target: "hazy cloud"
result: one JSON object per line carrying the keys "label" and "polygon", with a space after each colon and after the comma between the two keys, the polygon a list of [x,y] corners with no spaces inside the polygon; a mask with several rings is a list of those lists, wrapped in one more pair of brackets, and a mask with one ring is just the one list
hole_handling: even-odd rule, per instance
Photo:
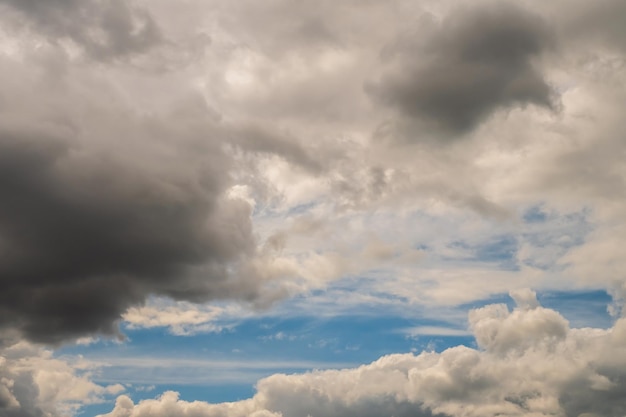
{"label": "hazy cloud", "polygon": [[71,40],[93,58],[100,59],[108,59],[145,51],[163,41],[163,37],[158,26],[148,11],[134,6],[130,0],[101,1],[97,0],[1,0],[0,9],[10,7],[23,15],[32,30],[39,32],[53,42]]}
{"label": "hazy cloud", "polygon": [[4,250],[0,262],[2,285],[0,325],[19,328],[32,341],[55,342],[92,332],[113,333],[114,323],[129,306],[141,302],[150,293],[197,301],[219,296],[230,296],[227,281],[229,264],[235,265],[241,256],[254,252],[248,204],[220,196],[224,185],[219,170],[223,168],[219,162],[208,163],[207,170],[186,178],[161,172],[149,172],[102,155],[89,155],[89,151],[54,138],[32,137],[4,131],[0,145],[0,193],[5,196],[0,204],[0,228]]}

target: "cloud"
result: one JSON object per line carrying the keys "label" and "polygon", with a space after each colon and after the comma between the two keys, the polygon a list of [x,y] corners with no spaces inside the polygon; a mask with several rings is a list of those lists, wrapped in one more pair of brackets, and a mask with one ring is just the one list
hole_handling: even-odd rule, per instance
{"label": "cloud", "polygon": [[[0,72],[20,82],[0,84],[0,96],[16,98],[0,118],[0,272],[0,326],[5,344],[23,337],[33,341],[55,344],[96,333],[118,334],[116,323],[129,307],[141,305],[148,296],[157,295],[197,302],[223,298],[251,301],[259,299],[261,282],[272,278],[259,272],[264,263],[256,258],[256,243],[251,224],[251,206],[245,201],[230,194],[232,161],[221,145],[222,132],[204,105],[167,99],[161,108],[157,94],[151,108],[143,107],[143,114],[118,91],[114,82],[68,66],[66,79],[50,80],[47,63],[26,60],[34,65],[23,68],[8,59],[0,60]],[[36,95],[26,86],[37,85]]]}
{"label": "cloud", "polygon": [[171,334],[182,336],[188,336],[200,333],[220,332],[235,325],[227,321],[227,316],[235,316],[238,311],[241,316],[245,315],[239,309],[206,305],[197,305],[186,302],[169,303],[164,300],[151,300],[145,305],[138,307],[131,307],[122,316],[125,328],[132,329],[166,327]]}
{"label": "cloud", "polygon": [[540,306],[529,290],[515,292],[515,298],[520,304],[511,312],[501,303],[470,311],[469,322],[479,349],[460,346],[450,348],[440,353],[396,354],[383,357],[373,363],[350,369],[318,371],[290,375],[276,374],[257,382],[257,394],[251,399],[232,403],[214,404],[180,401],[175,393],[169,392],[154,400],[145,400],[136,405],[126,396],[119,397],[115,409],[106,417],[156,417],[174,414],[229,417],[257,413],[287,417],[309,415],[318,417],[395,415],[400,416],[516,416],[583,415],[622,416],[626,409],[623,393],[626,364],[624,360],[625,319],[618,320],[613,328],[606,330],[587,328],[573,330],[558,312]]}
{"label": "cloud", "polygon": [[622,53],[626,51],[626,33],[621,20],[626,13],[626,7],[621,0],[603,0],[591,3],[579,0],[573,1],[558,1],[539,6],[546,11],[548,16],[552,16],[557,28],[562,32],[562,36],[567,39],[567,43],[574,49],[591,57],[601,51],[594,51],[590,53],[589,48],[594,46],[600,49],[607,49]]}
{"label": "cloud", "polygon": [[393,108],[409,119],[418,122],[417,128],[426,132],[433,131],[441,135],[460,135],[470,131],[498,110],[529,104],[553,108],[551,89],[543,74],[533,63],[551,44],[551,34],[542,18],[515,6],[499,3],[494,5],[471,8],[461,8],[447,16],[439,23],[425,16],[416,23],[417,29],[406,34],[383,51],[382,59],[389,62],[388,67],[379,80],[366,84],[366,90],[376,101]]}
{"label": "cloud", "polygon": [[123,0],[104,1],[94,0],[83,1],[79,0],[1,0],[0,7],[10,7],[23,15],[31,29],[46,36],[49,41],[56,42],[70,40],[81,48],[90,56],[99,60],[108,60],[146,51],[162,42],[163,37],[159,28],[148,11],[134,6],[131,1]]}
{"label": "cloud", "polygon": [[415,338],[422,336],[462,337],[472,335],[469,331],[461,329],[456,329],[443,326],[416,326],[418,327],[406,328],[401,331],[409,336]]}
{"label": "cloud", "polygon": [[[223,324],[219,308],[187,304],[219,299],[262,306],[296,294],[292,306],[269,314],[314,313],[319,317],[383,309],[403,317],[427,309],[437,312],[530,284],[538,289],[609,288],[619,304],[625,298],[624,248],[624,67],[623,4],[617,0],[465,4],[458,1],[321,1],[309,6],[295,2],[161,1],[0,0],[0,338],[5,347],[21,339],[56,344],[100,334],[115,335],[121,319],[130,327],[162,326],[179,335],[220,329]],[[594,337],[613,350],[609,337],[600,330],[570,329],[562,317],[539,306],[532,291],[512,293],[519,308],[489,307],[470,314],[479,349],[458,348],[432,356],[395,356],[363,368],[365,382],[376,380],[368,374],[415,370],[428,382],[418,388],[360,392],[358,372],[322,373],[271,378],[261,384],[254,412],[306,414],[304,408],[325,407],[320,414],[462,414],[517,413],[620,414],[621,365],[601,367],[605,358],[590,349]],[[15,411],[34,391],[33,374],[8,371],[0,376],[0,404]],[[526,372],[504,364],[503,356],[516,357],[532,373],[515,388],[508,377]],[[530,225],[517,214],[539,205],[555,215]],[[346,375],[351,395],[335,396],[329,387]],[[151,305],[154,296],[178,300],[164,306]],[[443,333],[444,329],[421,327],[415,333]],[[193,407],[170,396],[172,407]],[[413,140],[377,140],[387,134]],[[553,353],[582,360],[569,364]],[[436,147],[422,137],[448,144]],[[446,397],[450,408],[437,408]]]}
{"label": "cloud", "polygon": [[262,125],[246,125],[242,126],[233,126],[230,139],[232,144],[237,146],[243,150],[250,152],[280,156],[295,166],[300,166],[314,173],[320,173],[322,170],[322,162],[318,158],[314,158],[310,151],[303,146],[299,144],[296,138],[287,137],[280,132],[276,132]]}
{"label": "cloud", "polygon": [[120,384],[104,386],[92,382],[92,377],[97,368],[95,364],[80,358],[70,359],[54,358],[51,351],[23,342],[0,350],[0,415],[4,417],[37,417],[44,416],[57,417],[76,414],[83,406],[103,402],[106,397],[119,394],[125,390]]}
{"label": "cloud", "polygon": [[222,195],[224,185],[219,161],[209,162],[204,171],[188,172],[189,176],[140,168],[136,161],[131,165],[114,157],[99,154],[62,138],[54,138],[43,132],[17,132],[0,129],[0,192],[7,197],[0,204],[0,228],[4,250],[0,265],[3,286],[0,326],[16,327],[31,340],[54,343],[91,332],[113,333],[114,323],[129,306],[141,303],[148,294],[156,294],[199,301],[215,297],[236,296],[228,281],[228,265],[236,265],[240,257],[254,253],[249,206],[241,201],[228,199]]}

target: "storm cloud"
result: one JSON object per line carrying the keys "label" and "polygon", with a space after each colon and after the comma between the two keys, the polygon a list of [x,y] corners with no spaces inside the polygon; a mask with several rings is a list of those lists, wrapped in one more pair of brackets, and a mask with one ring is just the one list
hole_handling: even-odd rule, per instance
{"label": "storm cloud", "polygon": [[[21,94],[24,113],[18,103],[0,119],[0,269],[0,328],[5,338],[20,334],[32,341],[58,343],[93,333],[116,334],[116,322],[129,306],[141,304],[149,294],[156,294],[193,301],[203,301],[218,297],[250,300],[258,296],[256,277],[249,263],[255,251],[249,204],[228,194],[230,161],[219,145],[219,129],[212,128],[210,115],[199,108],[164,112],[155,118],[136,118],[124,107],[109,107],[100,96],[72,96],[79,106],[68,106],[65,100],[71,91],[54,88],[41,88],[38,99]],[[26,93],[19,86],[17,90],[5,89],[5,93]]]}
{"label": "storm cloud", "polygon": [[377,101],[397,110],[402,115],[418,123],[418,128],[443,134],[460,135],[469,132],[497,110],[530,104],[551,108],[553,104],[551,89],[545,77],[533,62],[552,42],[550,31],[540,17],[510,4],[496,4],[477,8],[461,8],[439,22],[425,15],[415,23],[416,29],[404,34],[383,50],[382,59],[387,62],[387,68],[378,81],[366,83],[366,91]]}
{"label": "storm cloud", "polygon": [[49,139],[42,141],[15,140],[3,131],[0,155],[0,194],[7,196],[0,204],[0,224],[3,252],[0,268],[2,279],[0,326],[18,327],[29,339],[42,342],[54,342],[96,331],[110,334],[114,331],[113,324],[129,306],[140,302],[151,293],[198,301],[220,295],[226,295],[227,264],[253,251],[249,209],[245,203],[219,198],[221,185],[217,173],[211,172],[196,178],[173,178],[161,173],[147,173],[114,162],[101,166],[93,159],[90,167],[84,166],[70,155],[81,151]]}

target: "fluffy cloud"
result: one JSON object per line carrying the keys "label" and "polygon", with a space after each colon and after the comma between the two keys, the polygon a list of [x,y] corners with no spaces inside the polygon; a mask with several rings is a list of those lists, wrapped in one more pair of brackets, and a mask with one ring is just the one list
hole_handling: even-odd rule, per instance
{"label": "fluffy cloud", "polygon": [[98,368],[93,364],[80,358],[66,360],[53,357],[51,351],[22,342],[0,350],[0,415],[4,417],[25,417],[48,416],[52,417],[72,415],[85,405],[103,402],[105,397],[119,394],[125,390],[121,384],[102,386],[91,382],[92,374]]}
{"label": "fluffy cloud", "polygon": [[280,415],[284,417],[309,415],[317,417],[346,416],[488,416],[621,416],[626,410],[623,383],[626,373],[624,342],[626,320],[621,319],[609,330],[587,328],[573,329],[558,312],[539,306],[533,292],[523,290],[512,294],[518,304],[512,312],[501,303],[470,311],[469,324],[478,345],[478,350],[459,345],[439,353],[401,354],[385,356],[374,362],[354,369],[332,370],[290,375],[273,375],[258,382],[256,395],[251,399],[234,403],[212,404],[179,400],[176,393],[169,392],[154,400],[145,400],[136,405],[126,396],[119,397],[114,410],[106,417],[132,417],[180,415],[233,417],[243,415]]}

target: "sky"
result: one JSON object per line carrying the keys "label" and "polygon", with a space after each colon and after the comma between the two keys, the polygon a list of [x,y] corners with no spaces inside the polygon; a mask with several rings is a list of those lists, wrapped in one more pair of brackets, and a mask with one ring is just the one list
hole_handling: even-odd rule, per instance
{"label": "sky", "polygon": [[626,3],[622,0],[383,0],[237,0],[0,0],[0,417],[623,417],[626,413],[626,113]]}

